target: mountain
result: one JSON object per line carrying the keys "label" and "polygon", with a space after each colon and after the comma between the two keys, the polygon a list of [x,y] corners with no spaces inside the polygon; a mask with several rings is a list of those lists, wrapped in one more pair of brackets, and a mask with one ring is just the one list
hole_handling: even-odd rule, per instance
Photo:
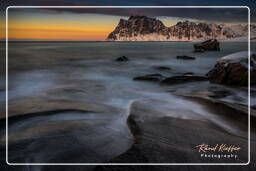
{"label": "mountain", "polygon": [[[204,40],[213,38],[220,39],[228,39],[242,37],[247,35],[247,26],[243,25],[227,26],[223,24],[219,24],[197,23],[188,21],[182,22],[178,22],[177,24],[170,27],[166,27],[161,21],[157,19],[144,16],[131,16],[128,20],[120,19],[119,23],[113,32],[110,33],[106,39],[108,41],[183,41]],[[251,33],[256,33],[256,27],[252,25],[251,29]]]}

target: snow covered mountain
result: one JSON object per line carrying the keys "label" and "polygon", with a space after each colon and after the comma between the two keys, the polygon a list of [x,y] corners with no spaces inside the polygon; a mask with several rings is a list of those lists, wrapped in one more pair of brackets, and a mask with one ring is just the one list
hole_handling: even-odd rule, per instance
{"label": "snow covered mountain", "polygon": [[[106,39],[108,41],[183,41],[204,40],[213,38],[222,40],[235,38],[242,37],[246,36],[248,32],[248,29],[246,25],[239,25],[227,26],[223,24],[219,24],[197,23],[188,21],[182,22],[178,22],[177,24],[170,27],[166,27],[161,21],[157,19],[144,16],[131,16],[128,20],[120,19],[119,23],[113,32],[110,33]],[[251,25],[251,33],[256,35],[256,26]]]}

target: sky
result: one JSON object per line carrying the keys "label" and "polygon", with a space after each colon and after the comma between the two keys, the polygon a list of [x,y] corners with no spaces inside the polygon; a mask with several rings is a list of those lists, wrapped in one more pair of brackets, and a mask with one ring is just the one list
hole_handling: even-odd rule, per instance
{"label": "sky", "polygon": [[69,40],[102,40],[115,28],[116,22],[120,18],[117,16],[113,16],[97,14],[76,14],[69,12],[54,13],[48,12],[43,12],[27,11],[25,12],[10,12],[9,24],[8,29],[10,39],[46,39]]}
{"label": "sky", "polygon": [[[188,20],[198,22],[207,22],[231,24],[243,24],[247,23],[247,16],[248,12],[246,8],[240,9],[187,9],[161,9],[157,8],[151,9],[125,8],[105,8],[101,9],[97,8],[92,9],[84,8],[74,9],[76,8],[47,8],[35,9],[21,8],[23,9],[10,8],[8,11],[8,38],[14,40],[104,40],[110,32],[112,32],[119,22],[120,18],[127,19],[132,15],[144,15],[160,19],[167,27],[175,24],[179,21],[183,21]],[[256,2],[252,2],[248,0],[235,0],[231,1],[227,0],[215,0],[215,4],[208,0],[203,1],[199,0],[194,0],[192,4],[186,0],[175,0],[170,3],[170,1],[164,0],[149,0],[145,1],[125,0],[101,0],[97,1],[85,0],[43,0],[28,0],[25,2],[14,0],[8,2],[1,6],[0,10],[4,12],[6,7],[12,5],[31,5],[35,6],[42,5],[46,6],[51,5],[60,5],[64,6],[71,5],[81,6],[102,5],[159,5],[247,5],[252,9],[256,9]],[[0,27],[1,31],[0,38],[5,39],[5,15],[0,14]],[[254,15],[254,10],[252,10],[252,22],[256,22]]]}

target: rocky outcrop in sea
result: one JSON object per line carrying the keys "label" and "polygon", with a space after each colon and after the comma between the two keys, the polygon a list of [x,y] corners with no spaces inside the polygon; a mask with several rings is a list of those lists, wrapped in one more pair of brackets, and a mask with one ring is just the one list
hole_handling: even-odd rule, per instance
{"label": "rocky outcrop in sea", "polygon": [[250,71],[251,75],[251,84],[256,84],[256,56],[253,52],[250,58],[250,66],[248,66],[248,52],[246,51],[242,51],[244,52],[239,52],[228,55],[223,57],[219,60],[217,62],[215,65],[207,74],[209,81],[215,83],[231,85],[243,86],[247,86],[248,84],[248,70]]}
{"label": "rocky outcrop in sea", "polygon": [[220,46],[218,41],[215,39],[212,39],[202,42],[194,44],[194,48],[195,50],[193,51],[198,52],[204,52],[205,50],[212,51],[218,51],[220,50]]}

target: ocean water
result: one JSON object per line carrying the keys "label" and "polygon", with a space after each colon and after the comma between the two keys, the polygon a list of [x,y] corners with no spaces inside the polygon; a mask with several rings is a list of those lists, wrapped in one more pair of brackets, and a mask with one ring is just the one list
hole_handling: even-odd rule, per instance
{"label": "ocean water", "polygon": [[[223,56],[240,51],[244,51],[248,49],[247,43],[234,43],[226,42],[221,43],[221,51],[214,52],[196,53],[193,52],[193,44],[188,42],[74,42],[32,43],[9,43],[9,59],[8,63],[9,79],[9,99],[18,98],[18,97],[34,95],[56,87],[74,86],[83,90],[83,84],[87,81],[94,81],[106,89],[100,97],[93,99],[99,101],[105,97],[116,103],[121,103],[126,95],[125,91],[132,91],[136,94],[134,89],[144,87],[157,87],[158,85],[146,82],[136,82],[132,80],[133,77],[148,74],[160,73],[165,76],[171,76],[180,75],[188,72],[192,72],[198,75],[205,75],[214,65],[216,61]],[[246,104],[247,94],[243,90],[234,88],[239,97],[232,99],[239,103]],[[176,55],[182,55],[195,56],[197,60],[177,60]],[[196,83],[192,83],[185,86],[181,85],[176,85],[177,89],[192,89],[198,87]],[[113,61],[118,57],[123,55],[128,57],[131,61],[123,63]],[[172,69],[169,71],[156,71],[155,66],[167,66]],[[121,99],[117,100],[114,96],[114,91],[119,91],[122,95]],[[97,91],[91,98],[100,93],[94,85],[90,89]],[[207,87],[213,84],[201,83],[201,88]],[[1,79],[1,90],[4,85],[4,79]],[[252,44],[251,50],[256,49],[256,45]],[[256,103],[253,98],[251,103]],[[3,97],[3,92],[0,97]],[[127,93],[131,96],[133,94]]]}
{"label": "ocean water", "polygon": [[[219,58],[232,53],[248,50],[248,43],[221,42],[221,50],[198,53],[193,53],[193,43],[187,42],[42,42],[21,42],[19,43],[9,43],[9,56],[8,60],[9,84],[8,90],[9,110],[9,116],[65,109],[84,108],[93,113],[85,114],[79,111],[63,112],[43,116],[33,115],[23,120],[15,121],[9,126],[10,136],[9,141],[14,142],[31,137],[45,136],[59,129],[61,123],[66,124],[75,122],[78,127],[80,122],[84,124],[92,124],[98,127],[104,125],[120,137],[124,137],[120,143],[120,138],[112,140],[123,146],[113,154],[108,154],[112,157],[122,153],[132,145],[132,139],[129,130],[125,123],[130,111],[131,104],[136,101],[150,101],[146,106],[163,115],[185,119],[208,120],[229,132],[241,136],[246,136],[247,129],[242,128],[232,121],[217,115],[206,109],[203,105],[179,96],[180,93],[189,95],[206,94],[214,90],[227,91],[228,95],[216,98],[217,100],[235,104],[248,105],[248,89],[244,88],[212,84],[207,81],[187,83],[168,86],[163,86],[154,82],[133,81],[133,77],[158,73],[164,76],[172,76],[181,75],[188,72],[192,72],[197,75],[205,75],[214,65]],[[4,88],[5,84],[4,75],[1,74],[0,85],[0,101],[3,105],[5,99]],[[184,60],[176,59],[177,55],[195,56],[197,60]],[[252,88],[251,104],[256,105],[256,88]],[[126,62],[116,62],[115,58],[125,56],[130,59]],[[156,66],[168,66],[171,70],[162,71],[156,70]],[[49,123],[54,123],[57,128],[49,128]],[[256,45],[252,44],[251,49],[256,51]],[[56,146],[49,147],[48,151],[52,150]],[[115,137],[110,130],[110,135]]]}

